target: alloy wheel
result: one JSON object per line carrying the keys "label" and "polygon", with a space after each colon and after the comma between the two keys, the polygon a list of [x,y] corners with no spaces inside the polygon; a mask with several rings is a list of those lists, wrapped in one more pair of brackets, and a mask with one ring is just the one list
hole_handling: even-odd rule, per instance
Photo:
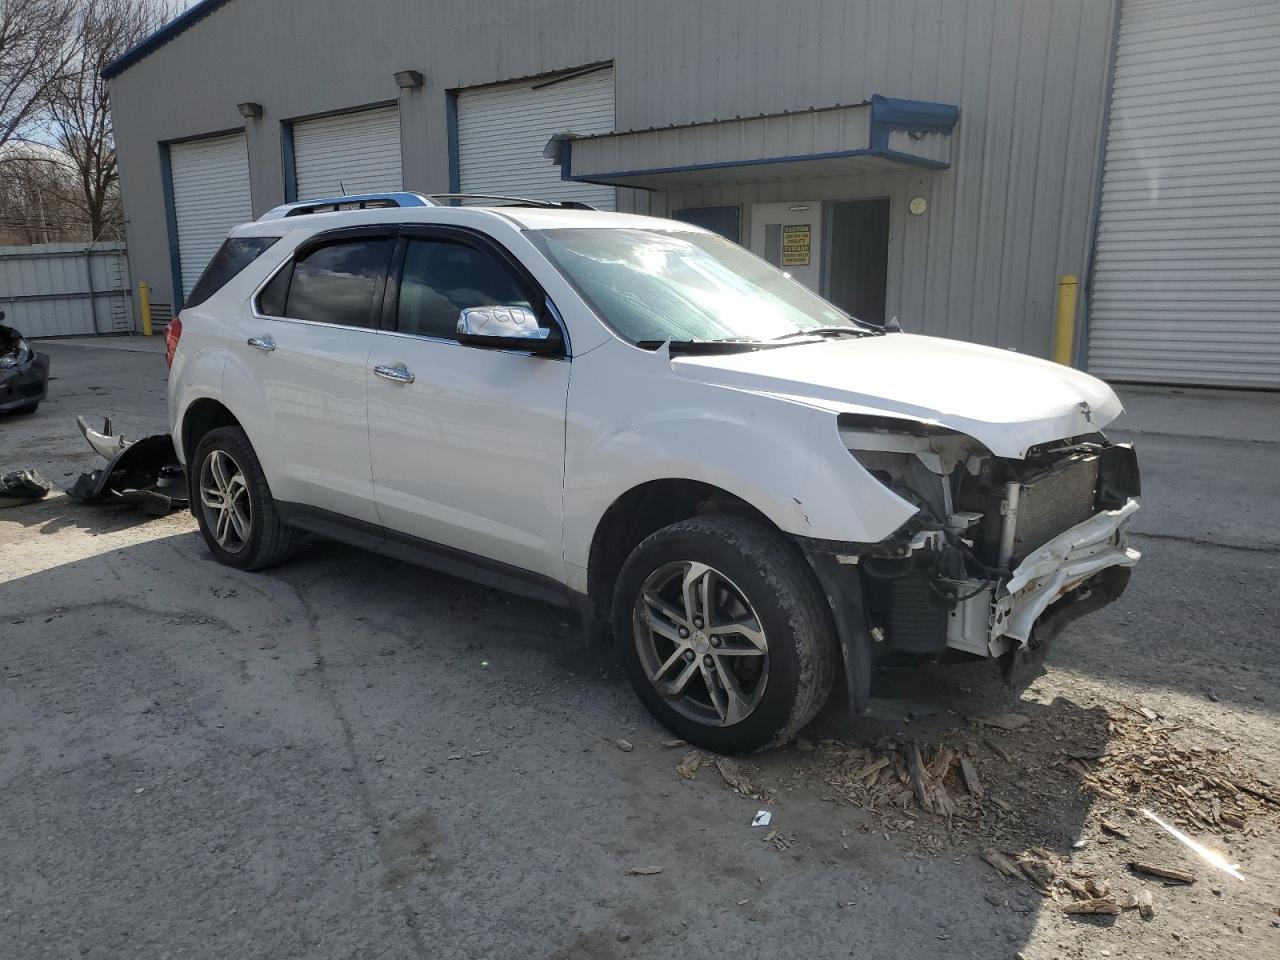
{"label": "alloy wheel", "polygon": [[230,553],[237,553],[246,546],[251,530],[252,507],[244,473],[234,459],[225,450],[215,449],[209,453],[201,467],[199,488],[201,506],[207,527],[220,547]]}
{"label": "alloy wheel", "polygon": [[768,679],[768,643],[760,618],[743,592],[724,574],[703,562],[683,561],[663,565],[646,578],[637,597],[633,618],[636,648],[649,681],[677,712],[703,725],[727,726],[742,722],[759,704]]}

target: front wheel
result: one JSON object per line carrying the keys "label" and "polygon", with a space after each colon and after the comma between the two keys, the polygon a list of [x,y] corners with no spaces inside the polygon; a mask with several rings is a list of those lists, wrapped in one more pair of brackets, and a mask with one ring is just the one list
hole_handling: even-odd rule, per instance
{"label": "front wheel", "polygon": [[624,564],[614,593],[614,627],[623,664],[639,697],[664,725],[694,745],[718,752],[748,752],[779,743],[796,733],[816,715],[830,692],[835,665],[835,643],[830,618],[815,578],[797,549],[776,532],[756,522],[732,516],[709,516],[676,523],[656,532],[639,545]]}

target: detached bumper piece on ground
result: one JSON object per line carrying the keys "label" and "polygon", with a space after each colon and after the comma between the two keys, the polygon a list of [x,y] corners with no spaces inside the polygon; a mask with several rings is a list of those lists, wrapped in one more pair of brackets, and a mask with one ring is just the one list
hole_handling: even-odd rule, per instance
{"label": "detached bumper piece on ground", "polygon": [[175,509],[185,509],[189,504],[184,472],[177,459],[170,436],[166,434],[153,435],[134,441],[113,433],[110,419],[105,419],[102,432],[94,430],[82,416],[77,416],[77,422],[89,445],[109,462],[105,467],[81,475],[68,494],[83,502],[110,503],[127,502],[150,515],[163,516]]}
{"label": "detached bumper piece on ground", "polygon": [[[0,324],[0,413],[21,414],[33,413],[46,397],[49,377],[49,357],[45,354],[34,352],[17,329]],[[0,321],[4,320],[4,313],[0,310]]]}

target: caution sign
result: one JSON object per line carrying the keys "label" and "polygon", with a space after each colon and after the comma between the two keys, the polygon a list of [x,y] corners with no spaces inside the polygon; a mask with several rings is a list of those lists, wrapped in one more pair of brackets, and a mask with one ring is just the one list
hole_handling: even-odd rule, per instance
{"label": "caution sign", "polygon": [[782,225],[782,266],[806,266],[810,265],[811,247],[811,226],[807,224]]}

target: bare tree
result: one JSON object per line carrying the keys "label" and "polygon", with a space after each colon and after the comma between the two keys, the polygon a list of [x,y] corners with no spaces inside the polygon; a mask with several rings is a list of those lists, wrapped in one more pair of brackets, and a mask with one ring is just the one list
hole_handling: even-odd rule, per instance
{"label": "bare tree", "polygon": [[118,228],[118,173],[107,84],[99,75],[106,65],[161,26],[170,9],[166,0],[80,0],[76,24],[78,56],[51,93],[48,124],[60,149],[69,157],[79,179],[81,205],[91,241],[99,240]]}
{"label": "bare tree", "polygon": [[77,59],[79,53],[75,38],[76,0],[0,0],[0,147],[21,134],[36,118],[47,104],[49,94],[65,77],[68,69]]}

